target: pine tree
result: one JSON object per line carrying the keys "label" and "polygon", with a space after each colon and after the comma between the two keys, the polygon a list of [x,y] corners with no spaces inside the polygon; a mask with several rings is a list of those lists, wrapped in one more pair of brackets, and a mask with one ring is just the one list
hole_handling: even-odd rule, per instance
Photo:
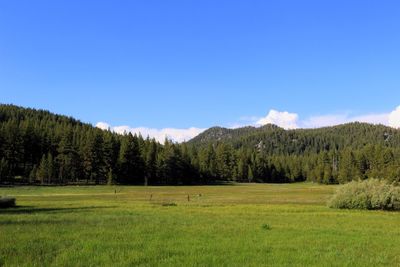
{"label": "pine tree", "polygon": [[112,169],[110,168],[107,174],[107,185],[111,185],[114,184],[114,175]]}
{"label": "pine tree", "polygon": [[231,180],[232,178],[232,171],[235,164],[235,160],[233,154],[232,147],[229,146],[225,144],[222,143],[217,146],[216,153],[216,158],[218,174],[219,177],[224,180]]}
{"label": "pine tree", "polygon": [[0,182],[5,182],[9,180],[10,176],[10,170],[9,165],[6,159],[4,158],[3,157],[0,161]]}
{"label": "pine tree", "polygon": [[146,167],[145,181],[145,185],[152,184],[153,182],[157,177],[157,152],[158,154],[157,148],[157,144],[155,140],[154,139],[150,141],[147,142],[149,143],[146,155],[145,163]]}
{"label": "pine tree", "polygon": [[85,139],[85,143],[83,147],[82,157],[83,159],[83,169],[86,179],[92,182],[95,180],[96,184],[106,180],[107,172],[107,164],[104,158],[103,143],[103,138],[101,134],[97,131],[93,132],[88,132],[88,133]]}
{"label": "pine tree", "polygon": [[107,176],[107,180],[109,178],[109,174],[110,170],[113,174],[114,173],[116,169],[116,165],[118,156],[119,148],[117,145],[117,141],[114,139],[113,135],[109,132],[108,131],[105,135],[104,139],[103,150],[103,157],[105,168],[107,170],[108,170]]}
{"label": "pine tree", "polygon": [[36,177],[38,181],[39,180],[41,184],[44,184],[45,182],[48,178],[48,164],[46,155],[43,155],[41,160],[40,163],[39,167],[36,173]]}
{"label": "pine tree", "polygon": [[22,168],[21,167],[23,162],[24,154],[23,138],[19,124],[19,122],[15,120],[11,120],[4,124],[4,138],[3,151],[5,160],[8,162],[8,166],[9,176],[13,176],[21,173]]}
{"label": "pine tree", "polygon": [[338,180],[341,183],[345,183],[350,181],[356,177],[357,177],[357,171],[356,167],[357,165],[354,154],[353,153],[350,149],[345,149],[341,154],[339,165]]}
{"label": "pine tree", "polygon": [[181,156],[173,143],[166,138],[161,154],[161,158],[160,173],[163,180],[163,183],[168,184],[177,184],[181,182],[182,174],[182,161]]}
{"label": "pine tree", "polygon": [[55,173],[55,169],[53,157],[51,153],[48,153],[47,158],[47,183],[50,184],[51,184],[53,179],[54,179]]}
{"label": "pine tree", "polygon": [[213,146],[211,144],[204,148],[199,152],[199,171],[203,179],[204,183],[207,183],[211,181],[209,180],[215,179],[217,176],[217,171],[216,154]]}
{"label": "pine tree", "polygon": [[58,152],[57,161],[59,168],[58,175],[59,183],[63,184],[69,181],[78,181],[80,174],[79,170],[81,165],[80,162],[80,158],[78,153],[73,144],[73,133],[71,128],[65,129],[60,142],[57,150]]}
{"label": "pine tree", "polygon": [[135,184],[143,184],[144,180],[145,163],[141,155],[138,140],[138,138],[129,133],[123,141],[121,145],[120,154],[118,163],[119,167],[119,180],[124,183]]}
{"label": "pine tree", "polygon": [[248,176],[248,182],[250,183],[254,181],[254,177],[253,172],[251,167],[248,168],[248,173],[247,178]]}
{"label": "pine tree", "polygon": [[30,183],[34,183],[36,179],[37,175],[37,167],[35,164],[30,172],[29,177],[29,181]]}

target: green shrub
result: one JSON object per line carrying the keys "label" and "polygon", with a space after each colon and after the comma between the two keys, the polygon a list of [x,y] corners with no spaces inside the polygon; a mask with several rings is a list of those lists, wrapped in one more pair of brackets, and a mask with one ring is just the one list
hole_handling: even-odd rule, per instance
{"label": "green shrub", "polygon": [[339,187],[332,199],[328,202],[328,206],[332,208],[347,209],[357,209],[380,210],[400,210],[400,187],[394,185],[384,180],[372,179],[362,181],[354,181]]}
{"label": "green shrub", "polygon": [[7,197],[0,197],[0,208],[4,208],[15,207],[16,203],[16,199],[15,198]]}

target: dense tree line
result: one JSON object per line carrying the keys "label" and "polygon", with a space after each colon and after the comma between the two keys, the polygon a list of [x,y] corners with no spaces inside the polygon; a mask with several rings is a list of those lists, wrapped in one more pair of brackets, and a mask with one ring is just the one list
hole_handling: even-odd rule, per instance
{"label": "dense tree line", "polygon": [[146,139],[129,133],[121,135],[101,130],[67,117],[52,114],[46,111],[21,108],[9,105],[0,105],[0,183],[24,182],[46,184],[91,183],[159,184],[174,184],[195,182],[198,175],[191,164],[190,159],[183,147],[166,140],[165,144],[161,145],[154,140]]}
{"label": "dense tree line", "polygon": [[57,115],[41,110],[27,109],[11,105],[0,105],[0,183],[70,184],[77,183],[103,184],[107,183],[136,184],[204,184],[225,181],[252,182],[294,182],[308,180],[323,183],[343,183],[354,179],[381,178],[398,181],[400,177],[400,131],[391,128],[358,123],[312,130],[300,130],[286,131],[278,127],[270,125],[259,128],[248,127],[235,130],[220,128],[212,128],[190,142],[181,144],[177,144],[167,140],[162,144],[150,139],[128,133],[121,135],[108,131],[104,131],[69,117]]}
{"label": "dense tree line", "polygon": [[[344,125],[315,129],[285,130],[274,125],[267,125],[259,128],[251,127],[236,129],[227,129],[219,127],[212,128],[193,139],[189,143],[201,150],[211,146],[217,147],[222,143],[226,146],[230,146],[236,153],[236,164],[232,171],[231,177],[238,179],[260,182],[291,182],[308,180],[323,183],[343,183],[353,180],[372,178],[387,179],[391,181],[400,181],[400,130],[380,125],[374,125],[363,123],[350,123]],[[243,169],[249,170],[249,175],[241,171]]]}

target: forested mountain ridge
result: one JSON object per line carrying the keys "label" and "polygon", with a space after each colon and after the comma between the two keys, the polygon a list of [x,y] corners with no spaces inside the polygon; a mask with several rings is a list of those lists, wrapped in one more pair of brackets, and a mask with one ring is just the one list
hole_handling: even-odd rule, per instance
{"label": "forested mountain ridge", "polygon": [[236,129],[229,129],[218,127],[211,128],[187,143],[177,144],[167,140],[161,144],[152,139],[134,135],[129,133],[122,135],[100,129],[66,116],[56,115],[47,111],[24,108],[12,105],[0,105],[0,183],[68,184],[75,183],[103,184],[108,183],[135,184],[205,184],[223,181],[252,182],[292,182],[308,180],[323,183],[343,183],[356,179],[377,178],[400,182],[400,131],[386,126],[355,123],[317,129],[285,130],[274,125],[267,125],[259,128],[247,127]]}
{"label": "forested mountain ridge", "polygon": [[233,129],[225,128],[217,126],[210,128],[192,139],[187,142],[189,143],[199,145],[203,144],[207,144],[208,142],[223,141],[232,141],[240,139],[244,136],[262,132],[275,129],[280,129],[278,126],[270,124],[260,127],[256,127],[250,126]]}
{"label": "forested mountain ridge", "polygon": [[311,152],[317,153],[326,150],[334,149],[339,150],[349,147],[359,149],[368,144],[373,145],[383,145],[391,147],[400,147],[400,130],[382,125],[375,125],[364,123],[355,122],[336,126],[312,129],[305,129],[285,130],[275,125],[270,124],[260,127],[247,127],[235,129],[230,129],[218,127],[211,128],[192,139],[187,143],[198,146],[205,146],[211,143],[215,144],[219,142],[223,142],[231,145],[236,148],[246,147],[251,148],[258,147],[275,153],[300,154]]}

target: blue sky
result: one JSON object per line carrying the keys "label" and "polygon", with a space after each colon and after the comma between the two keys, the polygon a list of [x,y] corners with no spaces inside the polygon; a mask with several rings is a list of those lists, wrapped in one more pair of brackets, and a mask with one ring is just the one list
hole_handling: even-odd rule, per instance
{"label": "blue sky", "polygon": [[205,1],[100,1],[29,1],[0,1],[0,102],[45,109],[72,116],[91,123],[104,122],[113,126],[141,127],[154,129],[196,127],[201,129],[216,125],[235,126],[273,121],[284,126],[287,119],[297,127],[313,127],[344,122],[369,116],[367,121],[386,123],[386,117],[400,105],[400,1],[394,1]]}

